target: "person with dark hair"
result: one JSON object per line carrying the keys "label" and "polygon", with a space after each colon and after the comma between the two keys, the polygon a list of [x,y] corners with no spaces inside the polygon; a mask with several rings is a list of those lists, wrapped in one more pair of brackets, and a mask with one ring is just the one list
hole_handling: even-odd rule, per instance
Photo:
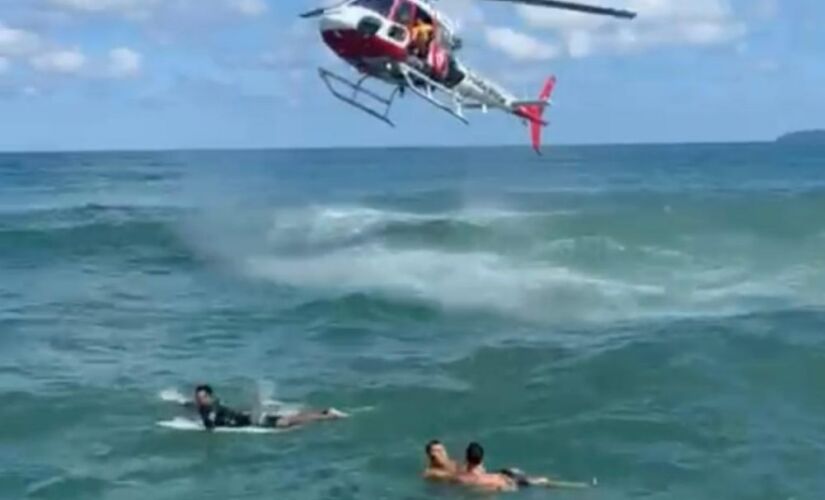
{"label": "person with dark hair", "polygon": [[514,491],[518,489],[516,483],[507,476],[500,474],[487,473],[484,466],[484,449],[479,443],[473,442],[468,445],[465,454],[465,465],[464,470],[457,475],[456,479],[460,484],[474,488],[492,491]]}
{"label": "person with dark hair", "polygon": [[321,411],[311,411],[303,412],[292,415],[262,415],[260,419],[254,420],[250,412],[241,412],[225,406],[215,397],[212,387],[208,385],[200,385],[195,389],[194,398],[194,407],[198,413],[205,428],[211,430],[221,427],[239,428],[253,426],[275,428],[286,428],[298,426],[314,422],[338,419],[346,417],[347,415],[332,408]]}
{"label": "person with dark hair", "polygon": [[465,470],[458,475],[458,481],[466,486],[493,491],[515,491],[521,488],[536,486],[552,488],[588,488],[587,484],[554,481],[544,477],[531,477],[522,471],[514,468],[503,469],[496,473],[487,473],[484,466],[484,459],[485,453],[484,449],[479,443],[473,442],[467,447]]}
{"label": "person with dark hair", "polygon": [[194,400],[194,407],[200,416],[204,426],[209,430],[219,427],[247,427],[252,426],[252,418],[250,413],[237,411],[222,405],[218,399],[214,397],[214,392],[211,386],[207,385],[200,385],[195,389]]}
{"label": "person with dark hair", "polygon": [[427,466],[423,474],[424,478],[437,481],[453,481],[459,472],[459,467],[457,463],[450,458],[445,446],[438,440],[431,440],[425,447],[425,452],[428,462]]}

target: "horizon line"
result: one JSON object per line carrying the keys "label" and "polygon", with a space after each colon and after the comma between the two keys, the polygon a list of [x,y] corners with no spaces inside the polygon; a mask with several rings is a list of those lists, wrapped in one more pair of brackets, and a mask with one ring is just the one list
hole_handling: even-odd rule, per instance
{"label": "horizon line", "polygon": [[[294,147],[272,146],[226,146],[222,147],[202,146],[191,146],[148,148],[119,148],[107,149],[83,148],[17,150],[13,149],[5,150],[0,148],[0,155],[29,154],[88,154],[143,153],[219,152],[308,151],[361,150],[367,151],[376,150],[475,149],[492,149],[521,148],[529,150],[529,146],[522,144],[439,144],[409,145],[397,144],[381,146],[376,145],[346,146],[331,145],[327,146],[300,146]],[[545,146],[549,150],[556,148],[593,148],[618,147],[661,146],[743,145],[778,144],[777,140],[755,140],[694,141],[674,142],[623,142],[601,143],[570,143],[552,144]]]}

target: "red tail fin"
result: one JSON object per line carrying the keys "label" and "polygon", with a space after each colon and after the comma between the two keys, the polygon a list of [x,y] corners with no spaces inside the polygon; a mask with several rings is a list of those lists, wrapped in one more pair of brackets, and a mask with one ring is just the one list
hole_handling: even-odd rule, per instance
{"label": "red tail fin", "polygon": [[542,130],[546,123],[542,118],[546,107],[549,106],[549,102],[556,83],[556,76],[551,76],[545,83],[539,96],[539,101],[543,101],[548,103],[547,105],[541,104],[530,104],[519,107],[519,115],[529,121],[532,146],[536,153],[541,154]]}

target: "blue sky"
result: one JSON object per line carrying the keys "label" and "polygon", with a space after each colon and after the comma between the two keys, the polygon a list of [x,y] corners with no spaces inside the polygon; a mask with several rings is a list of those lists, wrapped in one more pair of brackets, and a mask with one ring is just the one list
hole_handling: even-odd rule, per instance
{"label": "blue sky", "polygon": [[[109,149],[140,149],[194,147],[275,147],[504,144],[525,143],[527,133],[517,121],[501,115],[473,115],[468,127],[408,96],[392,112],[399,127],[393,129],[349,109],[329,96],[316,74],[317,66],[349,71],[322,46],[315,22],[299,20],[295,14],[317,5],[314,0],[0,0],[0,150]],[[463,28],[465,62],[521,95],[533,96],[548,73],[560,77],[546,140],[552,143],[663,142],[769,139],[789,129],[825,128],[825,2],[818,0],[600,0],[600,4],[638,9],[640,18],[630,23],[474,0],[440,0]]]}

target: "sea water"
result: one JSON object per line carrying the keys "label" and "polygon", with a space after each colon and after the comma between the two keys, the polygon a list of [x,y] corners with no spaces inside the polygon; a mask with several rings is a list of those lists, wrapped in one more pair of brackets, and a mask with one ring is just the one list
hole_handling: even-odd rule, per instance
{"label": "sea water", "polygon": [[[825,488],[825,149],[756,144],[553,148],[540,158],[525,148],[16,154],[0,154],[0,497],[72,500],[376,499],[475,498],[473,493],[426,484],[419,478],[425,442],[439,437],[457,458],[471,439],[486,445],[489,468],[512,466],[573,481],[599,480],[597,489],[553,494],[564,499],[822,499]],[[165,389],[189,393],[197,383],[211,383],[226,403],[242,409],[258,406],[263,396],[296,406],[356,409],[352,419],[274,435],[208,434],[163,429],[156,422],[187,416],[184,410],[157,397]],[[523,498],[545,498],[548,491],[519,492]]]}

